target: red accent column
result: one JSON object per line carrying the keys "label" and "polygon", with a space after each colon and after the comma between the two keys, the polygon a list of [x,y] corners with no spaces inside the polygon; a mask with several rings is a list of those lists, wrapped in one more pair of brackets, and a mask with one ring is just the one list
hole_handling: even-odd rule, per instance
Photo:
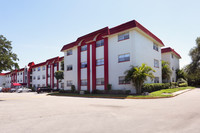
{"label": "red accent column", "polygon": [[77,80],[78,84],[77,82],[77,88],[79,92],[81,89],[81,48],[82,47],[78,46],[77,57]]}
{"label": "red accent column", "polygon": [[17,82],[17,73],[15,73],[16,75],[16,84]]}
{"label": "red accent column", "polygon": [[92,89],[93,91],[96,90],[96,45],[95,41],[92,45]]}
{"label": "red accent column", "polygon": [[52,76],[52,80],[53,84],[52,85],[54,89],[54,62],[53,64],[52,67],[53,65]]}
{"label": "red accent column", "polygon": [[46,87],[48,87],[48,65],[46,65]]}
{"label": "red accent column", "polygon": [[90,44],[87,44],[87,91],[91,92],[90,91]]}
{"label": "red accent column", "polygon": [[108,71],[108,39],[107,36],[104,40],[104,87],[106,91],[108,89],[107,86],[109,82]]}
{"label": "red accent column", "polygon": [[[59,62],[57,62],[57,71],[59,71]],[[59,89],[59,81],[57,79],[57,89]]]}
{"label": "red accent column", "polygon": [[52,74],[51,76],[52,70],[52,65],[50,65],[50,88],[52,88],[52,77],[51,79]]}

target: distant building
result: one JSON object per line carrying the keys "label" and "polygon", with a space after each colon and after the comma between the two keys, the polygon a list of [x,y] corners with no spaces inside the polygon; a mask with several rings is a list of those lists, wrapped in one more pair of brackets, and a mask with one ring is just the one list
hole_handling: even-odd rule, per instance
{"label": "distant building", "polygon": [[177,81],[176,76],[176,70],[179,69],[180,69],[179,63],[179,59],[181,59],[181,56],[173,49],[169,47],[165,48],[164,47],[161,51],[162,55],[162,60],[168,62],[170,67],[172,71],[172,74],[169,81],[164,81],[167,82],[175,82]]}

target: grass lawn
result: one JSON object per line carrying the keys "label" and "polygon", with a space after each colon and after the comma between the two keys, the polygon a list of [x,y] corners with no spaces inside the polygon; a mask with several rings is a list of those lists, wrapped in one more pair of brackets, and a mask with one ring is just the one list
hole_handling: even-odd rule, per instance
{"label": "grass lawn", "polygon": [[126,99],[124,98],[133,99],[138,99],[142,98],[140,99],[157,98],[161,98],[172,97],[173,95],[172,93],[182,90],[189,89],[193,89],[196,87],[187,86],[189,87],[181,87],[177,88],[165,89],[153,92],[148,95],[144,96],[145,95],[131,95],[115,94],[84,94],[82,95],[74,93],[60,93],[58,92],[50,93],[47,95],[56,96],[66,96],[79,97],[83,97],[100,98],[117,98]]}

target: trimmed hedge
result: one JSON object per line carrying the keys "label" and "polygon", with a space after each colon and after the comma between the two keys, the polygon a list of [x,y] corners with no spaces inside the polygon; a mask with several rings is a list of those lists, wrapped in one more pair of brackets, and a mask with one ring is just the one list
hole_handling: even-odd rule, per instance
{"label": "trimmed hedge", "polygon": [[148,93],[155,91],[161,90],[162,89],[166,89],[170,88],[170,83],[147,83],[143,85],[142,90],[144,92],[150,92]]}
{"label": "trimmed hedge", "polygon": [[181,83],[177,86],[182,87],[187,87],[189,85],[186,83]]}

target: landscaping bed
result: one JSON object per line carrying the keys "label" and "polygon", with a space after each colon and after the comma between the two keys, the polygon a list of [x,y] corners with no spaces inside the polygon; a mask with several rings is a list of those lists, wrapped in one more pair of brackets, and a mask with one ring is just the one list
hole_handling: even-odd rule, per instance
{"label": "landscaping bed", "polygon": [[196,87],[192,87],[188,86],[189,87],[181,87],[177,88],[165,89],[160,90],[149,93],[149,95],[139,95],[117,94],[86,94],[70,93],[60,93],[58,92],[50,93],[47,95],[54,96],[64,96],[79,97],[96,98],[111,98],[128,99],[146,99],[163,98],[167,98],[175,96],[173,94],[173,93],[179,91],[189,89],[193,89]]}

